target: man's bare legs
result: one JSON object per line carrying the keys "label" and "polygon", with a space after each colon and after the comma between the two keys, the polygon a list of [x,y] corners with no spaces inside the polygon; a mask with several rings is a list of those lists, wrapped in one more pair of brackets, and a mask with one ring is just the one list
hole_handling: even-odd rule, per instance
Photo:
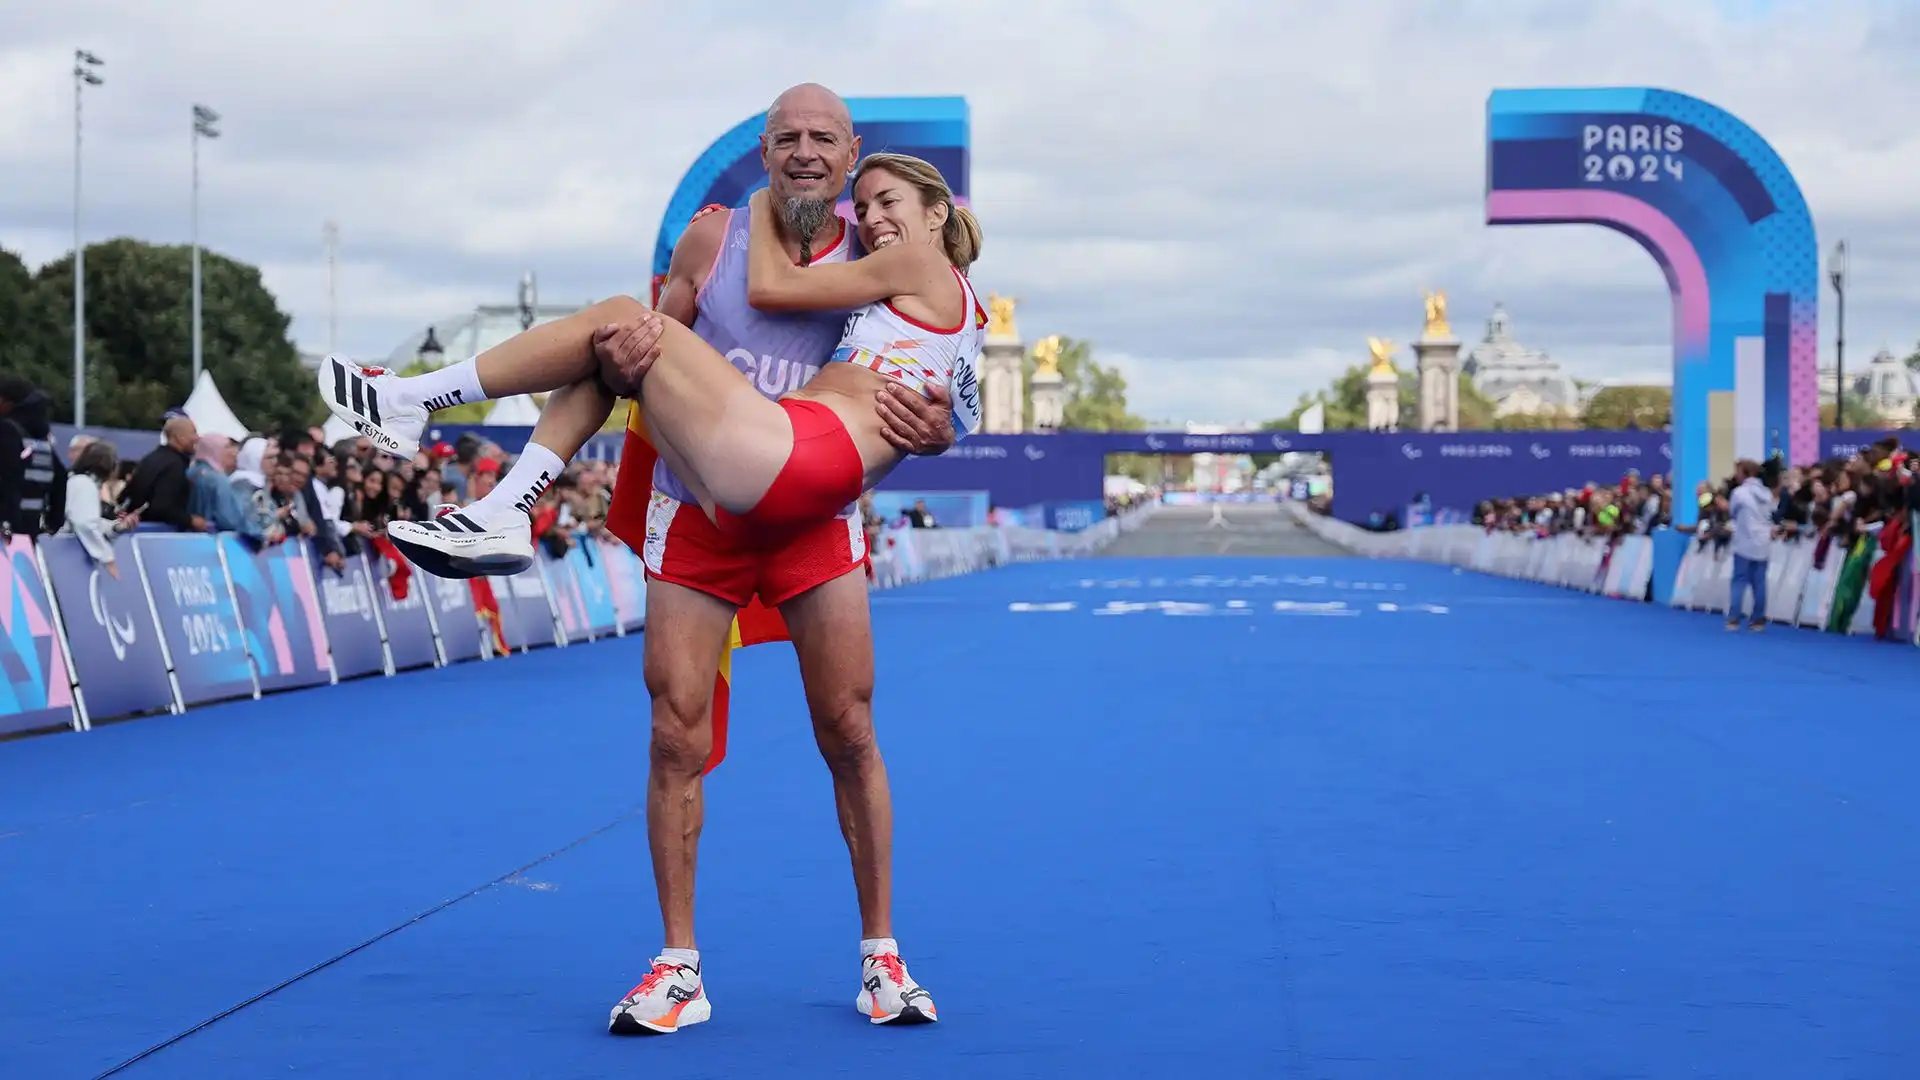
{"label": "man's bare legs", "polygon": [[867,581],[856,568],[780,606],[797,653],[817,744],[831,774],[842,832],[849,850],[862,926],[862,984],[855,1005],[872,1024],[936,1022],[938,1018],[932,995],[909,974],[891,928],[893,811],[887,775],[874,732],[871,704],[874,681],[874,663]]}
{"label": "man's bare legs", "polygon": [[648,833],[666,948],[695,950],[694,902],[697,849],[704,814],[702,774],[712,748],[712,703],[719,662],[736,610],[731,604],[691,589],[652,578],[647,581],[647,614],[651,632],[645,634],[645,681],[652,700],[652,729],[649,762],[647,812]]}
{"label": "man's bare legs", "polygon": [[818,748],[831,774],[840,824],[850,855],[862,926],[863,939],[891,939],[892,808],[887,775],[874,733],[871,704],[875,676],[868,590],[864,575],[856,569],[780,606],[796,651]]}

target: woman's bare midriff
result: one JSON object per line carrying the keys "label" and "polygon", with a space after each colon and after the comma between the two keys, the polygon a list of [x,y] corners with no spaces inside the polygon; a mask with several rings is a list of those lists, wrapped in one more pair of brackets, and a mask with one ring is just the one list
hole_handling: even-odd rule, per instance
{"label": "woman's bare midriff", "polygon": [[803,387],[782,397],[814,400],[830,408],[844,423],[860,455],[864,473],[863,490],[871,487],[892,470],[904,455],[885,440],[882,434],[876,396],[890,380],[887,376],[849,363],[828,363]]}

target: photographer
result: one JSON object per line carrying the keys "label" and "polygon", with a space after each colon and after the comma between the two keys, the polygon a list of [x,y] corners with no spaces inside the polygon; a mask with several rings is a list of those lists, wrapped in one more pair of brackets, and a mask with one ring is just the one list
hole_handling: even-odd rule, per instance
{"label": "photographer", "polygon": [[1753,593],[1749,629],[1755,632],[1764,630],[1767,620],[1767,574],[1777,506],[1773,492],[1762,478],[1762,466],[1751,460],[1742,460],[1736,464],[1734,488],[1728,497],[1733,565],[1727,623],[1728,631],[1738,630],[1747,592]]}

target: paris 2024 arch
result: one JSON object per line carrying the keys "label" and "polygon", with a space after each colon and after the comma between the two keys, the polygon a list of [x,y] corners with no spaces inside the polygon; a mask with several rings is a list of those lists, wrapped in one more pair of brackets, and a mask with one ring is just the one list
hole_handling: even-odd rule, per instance
{"label": "paris 2024 arch", "polygon": [[1679,93],[1650,88],[1499,90],[1489,98],[1487,222],[1494,225],[1598,224],[1629,235],[1654,257],[1666,276],[1673,301],[1674,349],[1672,435],[1675,524],[1697,521],[1696,485],[1725,477],[1739,457],[1760,460],[1777,453],[1791,463],[1810,463],[1818,455],[1817,321],[1818,247],[1807,205],[1792,175],[1775,151],[1746,124],[1713,105]]}

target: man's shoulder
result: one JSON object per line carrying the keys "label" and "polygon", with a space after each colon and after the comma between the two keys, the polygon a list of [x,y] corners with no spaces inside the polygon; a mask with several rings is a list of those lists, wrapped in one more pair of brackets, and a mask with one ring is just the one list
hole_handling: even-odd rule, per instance
{"label": "man's shoulder", "polygon": [[676,254],[683,249],[716,249],[723,240],[730,227],[732,218],[731,213],[717,204],[697,214],[683,231],[675,246]]}

